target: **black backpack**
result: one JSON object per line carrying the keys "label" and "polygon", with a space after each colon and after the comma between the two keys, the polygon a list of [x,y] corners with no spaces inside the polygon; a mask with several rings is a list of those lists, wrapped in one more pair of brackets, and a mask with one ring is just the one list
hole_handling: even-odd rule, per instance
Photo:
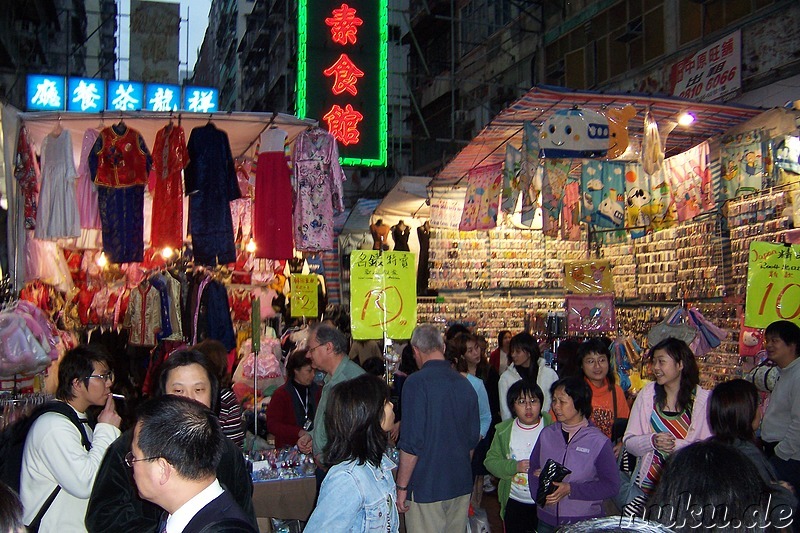
{"label": "black backpack", "polygon": [[[82,422],[73,408],[66,403],[59,401],[50,401],[35,409],[29,416],[22,418],[0,432],[0,479],[19,494],[23,454],[27,436],[34,422],[43,414],[50,412],[56,412],[68,418],[80,431],[82,443],[88,452],[92,447]],[[61,488],[58,485],[48,498],[29,527],[29,531],[36,531],[42,518],[54,500]]]}

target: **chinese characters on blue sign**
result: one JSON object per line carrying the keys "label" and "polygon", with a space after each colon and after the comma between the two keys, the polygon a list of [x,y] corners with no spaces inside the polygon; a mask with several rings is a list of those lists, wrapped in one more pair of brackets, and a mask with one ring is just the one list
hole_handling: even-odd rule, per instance
{"label": "chinese characters on blue sign", "polygon": [[32,111],[68,111],[89,113],[105,111],[135,111],[144,109],[151,111],[176,111],[180,110],[202,113],[218,112],[218,90],[213,88],[159,84],[145,84],[133,81],[108,81],[96,79],[45,75],[27,75],[27,110]]}

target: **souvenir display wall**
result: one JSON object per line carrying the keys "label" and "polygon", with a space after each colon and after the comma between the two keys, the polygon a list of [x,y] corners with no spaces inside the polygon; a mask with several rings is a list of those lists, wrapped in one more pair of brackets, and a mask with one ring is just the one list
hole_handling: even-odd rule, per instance
{"label": "souvenir display wall", "polygon": [[553,289],[561,287],[563,282],[563,262],[587,258],[586,241],[566,241],[545,237],[542,232],[516,229],[497,229],[486,231],[462,231],[433,228],[431,232],[430,257],[430,275],[429,288],[434,289],[492,289],[501,288],[520,289],[536,288]]}
{"label": "souvenir display wall", "polygon": [[730,230],[731,264],[731,277],[729,285],[730,293],[744,295],[746,290],[748,260],[750,243],[756,240],[764,242],[784,242],[786,233],[790,228],[791,219],[787,207],[789,195],[800,187],[795,186],[780,190],[769,190],[730,201],[728,205],[727,219]]}

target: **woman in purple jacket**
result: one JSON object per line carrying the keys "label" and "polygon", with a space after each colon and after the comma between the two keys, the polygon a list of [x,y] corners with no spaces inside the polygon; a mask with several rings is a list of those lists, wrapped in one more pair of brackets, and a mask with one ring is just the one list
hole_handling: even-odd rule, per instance
{"label": "woman in purple jacket", "polygon": [[538,507],[539,533],[549,533],[566,524],[604,516],[602,502],[618,493],[620,483],[616,461],[610,440],[588,420],[592,412],[591,401],[591,389],[582,378],[568,377],[556,381],[551,387],[553,411],[559,421],[543,429],[530,457],[529,482],[532,497],[536,499],[540,470],[548,459],[552,459],[572,471],[563,481],[554,483],[556,490],[547,496],[545,507]]}

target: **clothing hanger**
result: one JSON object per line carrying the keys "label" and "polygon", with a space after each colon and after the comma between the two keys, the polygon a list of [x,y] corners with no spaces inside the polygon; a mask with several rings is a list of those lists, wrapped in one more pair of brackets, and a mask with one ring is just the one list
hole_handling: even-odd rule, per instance
{"label": "clothing hanger", "polygon": [[56,125],[51,132],[52,135],[56,137],[60,135],[62,133],[63,129],[61,122],[62,118],[60,114],[59,113]]}

